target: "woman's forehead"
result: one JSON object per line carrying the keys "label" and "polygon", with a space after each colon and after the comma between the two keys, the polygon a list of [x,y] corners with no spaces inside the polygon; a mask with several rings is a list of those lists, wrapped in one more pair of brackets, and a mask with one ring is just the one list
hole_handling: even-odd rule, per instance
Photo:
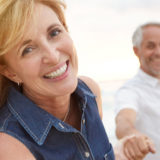
{"label": "woman's forehead", "polygon": [[36,4],[35,7],[33,14],[33,17],[29,20],[27,25],[26,28],[23,38],[30,36],[34,37],[34,33],[35,34],[42,32],[46,32],[50,26],[57,25],[61,25],[61,23],[57,15],[54,11],[54,10],[47,6],[42,4]]}

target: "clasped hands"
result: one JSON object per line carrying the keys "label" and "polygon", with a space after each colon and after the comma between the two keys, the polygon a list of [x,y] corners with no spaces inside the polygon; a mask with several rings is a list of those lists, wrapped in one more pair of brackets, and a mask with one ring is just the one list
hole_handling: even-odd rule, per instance
{"label": "clasped hands", "polygon": [[138,132],[137,133],[127,136],[126,136],[119,140],[115,147],[114,146],[115,158],[117,160],[143,160],[145,156],[149,153],[155,153],[155,147],[151,139],[145,135]]}

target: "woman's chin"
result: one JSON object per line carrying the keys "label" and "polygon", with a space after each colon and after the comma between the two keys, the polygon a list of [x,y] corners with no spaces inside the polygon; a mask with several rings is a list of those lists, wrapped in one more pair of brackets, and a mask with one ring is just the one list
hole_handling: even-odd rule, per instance
{"label": "woman's chin", "polygon": [[76,90],[78,82],[78,78],[76,77],[74,78],[73,78],[69,80],[68,80],[65,82],[61,84],[53,85],[55,86],[48,86],[48,90],[49,89],[51,94],[55,96],[56,94],[57,96],[71,94]]}

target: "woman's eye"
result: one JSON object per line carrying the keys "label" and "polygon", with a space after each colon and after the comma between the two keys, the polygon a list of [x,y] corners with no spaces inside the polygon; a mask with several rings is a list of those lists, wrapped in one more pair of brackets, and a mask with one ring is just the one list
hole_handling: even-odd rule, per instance
{"label": "woman's eye", "polygon": [[61,31],[58,29],[54,29],[56,30],[52,30],[50,33],[50,37],[54,37],[58,35]]}
{"label": "woman's eye", "polygon": [[31,47],[27,47],[29,48],[25,48],[22,53],[22,57],[23,56],[33,51],[33,48]]}

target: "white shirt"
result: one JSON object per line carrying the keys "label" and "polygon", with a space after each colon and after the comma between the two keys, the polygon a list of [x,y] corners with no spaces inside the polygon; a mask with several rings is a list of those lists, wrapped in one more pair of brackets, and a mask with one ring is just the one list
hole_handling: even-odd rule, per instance
{"label": "white shirt", "polygon": [[156,154],[148,154],[145,159],[146,160],[160,160],[160,81],[156,78],[149,75],[140,69],[137,75],[130,80],[125,83],[117,92],[115,96],[115,105],[116,103],[115,111],[117,115],[119,111],[123,109],[128,108],[135,110],[137,114],[136,121],[136,128],[141,132],[149,136],[153,141],[156,147]]}

